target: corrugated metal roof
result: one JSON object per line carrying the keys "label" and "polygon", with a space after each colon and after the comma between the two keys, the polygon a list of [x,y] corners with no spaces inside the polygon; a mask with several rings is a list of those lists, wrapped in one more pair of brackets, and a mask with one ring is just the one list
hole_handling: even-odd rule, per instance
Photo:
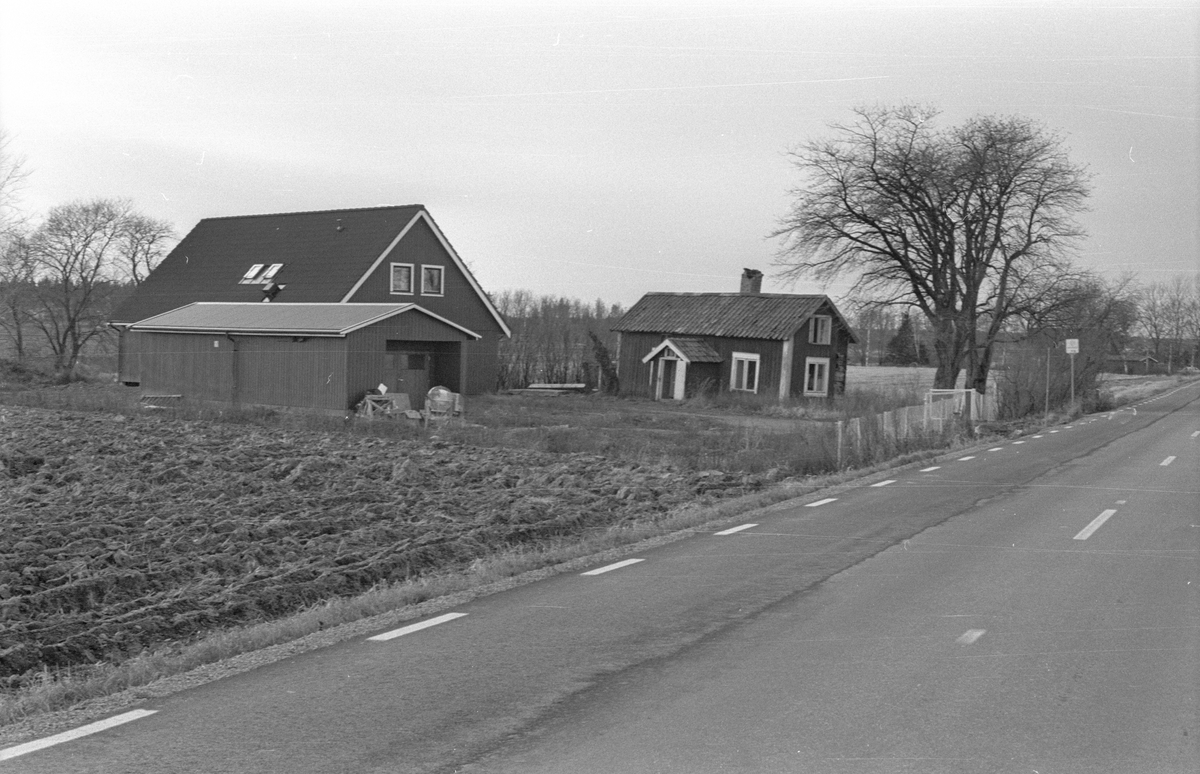
{"label": "corrugated metal roof", "polygon": [[616,331],[676,335],[785,340],[793,336],[825,303],[842,324],[849,330],[828,297],[824,295],[714,293],[651,293],[642,297],[612,328]]}
{"label": "corrugated metal roof", "polygon": [[267,303],[221,303],[200,302],[187,305],[136,323],[129,328],[136,331],[219,332],[251,334],[343,336],[355,330],[409,311],[426,315],[477,338],[478,334],[428,311],[415,304]]}

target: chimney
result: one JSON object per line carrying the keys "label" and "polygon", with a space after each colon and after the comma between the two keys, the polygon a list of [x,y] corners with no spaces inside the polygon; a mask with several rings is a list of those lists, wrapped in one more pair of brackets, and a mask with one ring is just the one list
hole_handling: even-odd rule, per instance
{"label": "chimney", "polygon": [[740,294],[756,295],[761,294],[761,290],[763,273],[757,270],[745,268],[741,277]]}

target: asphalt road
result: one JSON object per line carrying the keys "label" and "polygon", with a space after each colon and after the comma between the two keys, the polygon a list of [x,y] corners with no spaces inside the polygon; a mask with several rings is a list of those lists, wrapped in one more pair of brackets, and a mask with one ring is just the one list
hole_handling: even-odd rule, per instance
{"label": "asphalt road", "polygon": [[34,743],[0,750],[0,772],[690,772],[1194,772],[1200,769],[1200,399],[1196,384],[1136,407],[1021,439],[1007,441],[750,514],[735,532],[703,534],[626,557],[635,561],[595,574],[562,575],[471,602],[452,611],[456,616],[389,639],[352,641],[147,703],[120,725],[36,750]]}

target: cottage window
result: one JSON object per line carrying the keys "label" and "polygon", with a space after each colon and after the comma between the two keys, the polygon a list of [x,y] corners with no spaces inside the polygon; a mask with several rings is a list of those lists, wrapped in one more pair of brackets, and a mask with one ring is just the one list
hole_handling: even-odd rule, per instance
{"label": "cottage window", "polygon": [[410,264],[391,263],[390,293],[395,294],[413,294],[413,282],[414,266]]}
{"label": "cottage window", "polygon": [[827,345],[831,343],[831,338],[832,318],[828,316],[815,316],[811,318],[809,334],[809,343],[819,345]]}
{"label": "cottage window", "polygon": [[443,295],[443,288],[444,268],[440,266],[432,266],[422,265],[422,284],[421,293],[424,295],[439,296]]}
{"label": "cottage window", "polygon": [[830,358],[806,358],[804,390],[804,395],[828,395],[829,370]]}
{"label": "cottage window", "polygon": [[760,364],[760,354],[733,352],[732,357],[732,370],[730,384],[730,390],[757,393]]}

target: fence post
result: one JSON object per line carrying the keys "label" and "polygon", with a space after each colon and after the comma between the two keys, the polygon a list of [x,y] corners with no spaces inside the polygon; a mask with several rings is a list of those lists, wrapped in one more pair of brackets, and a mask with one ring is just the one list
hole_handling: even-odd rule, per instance
{"label": "fence post", "polygon": [[843,453],[843,420],[837,420],[836,425],[836,437],[837,459],[837,467],[840,472],[842,467]]}

